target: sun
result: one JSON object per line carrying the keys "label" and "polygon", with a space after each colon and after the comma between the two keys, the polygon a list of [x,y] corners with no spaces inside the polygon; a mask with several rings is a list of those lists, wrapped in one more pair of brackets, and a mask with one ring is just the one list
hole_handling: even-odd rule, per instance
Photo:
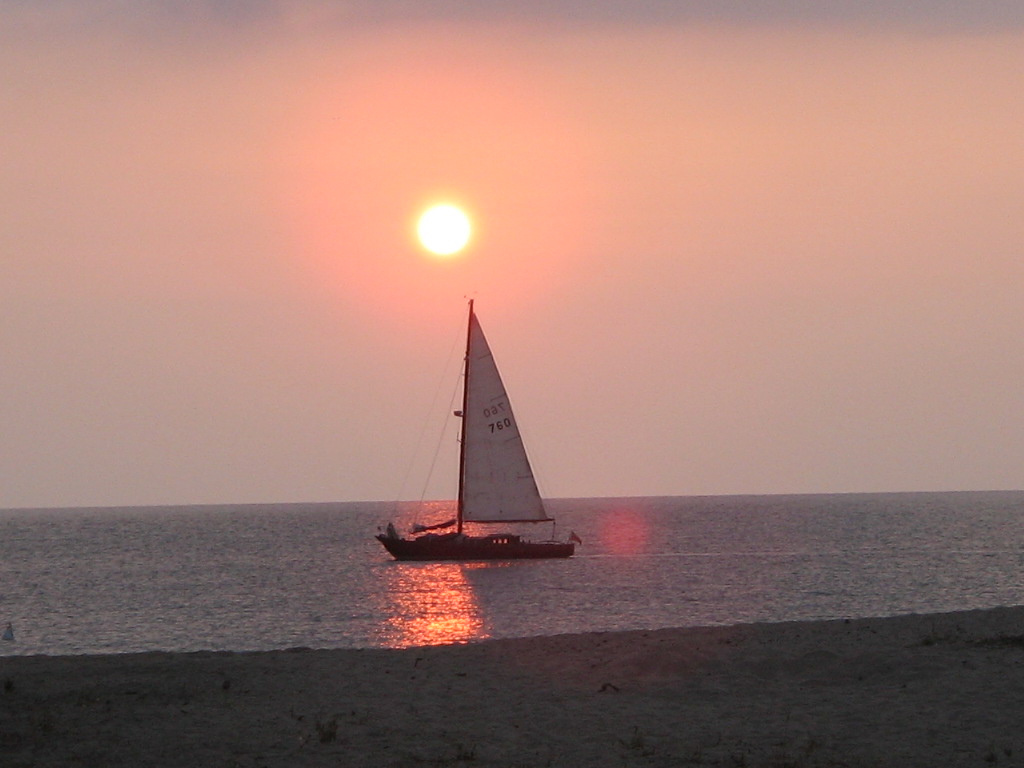
{"label": "sun", "polygon": [[472,229],[470,220],[466,213],[456,206],[449,204],[439,204],[429,208],[420,216],[417,226],[417,232],[421,243],[426,250],[438,256],[451,256],[462,250],[469,241]]}

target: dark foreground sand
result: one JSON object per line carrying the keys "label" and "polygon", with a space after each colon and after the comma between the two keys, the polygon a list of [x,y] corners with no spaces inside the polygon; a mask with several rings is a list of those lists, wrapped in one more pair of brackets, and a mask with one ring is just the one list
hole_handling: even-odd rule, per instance
{"label": "dark foreground sand", "polygon": [[396,651],[289,651],[262,653],[143,654],[99,657],[8,657],[0,659],[0,766],[246,766],[734,766],[1024,766],[1024,607],[929,616],[562,636]]}

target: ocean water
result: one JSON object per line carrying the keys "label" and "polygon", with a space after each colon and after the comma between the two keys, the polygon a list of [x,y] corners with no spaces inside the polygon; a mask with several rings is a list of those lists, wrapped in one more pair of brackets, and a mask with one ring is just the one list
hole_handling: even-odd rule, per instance
{"label": "ocean water", "polygon": [[[1024,492],[971,492],[557,500],[550,503],[562,538],[572,529],[585,541],[573,559],[500,563],[399,563],[390,559],[372,535],[391,518],[406,526],[415,517],[438,520],[443,510],[414,511],[413,505],[359,503],[0,511],[0,627],[13,623],[16,641],[0,643],[0,655],[114,653],[153,650],[267,650],[302,646],[320,648],[397,647],[559,633],[809,619],[878,616],[1024,604]],[[544,523],[533,537],[546,538],[551,529]]]}

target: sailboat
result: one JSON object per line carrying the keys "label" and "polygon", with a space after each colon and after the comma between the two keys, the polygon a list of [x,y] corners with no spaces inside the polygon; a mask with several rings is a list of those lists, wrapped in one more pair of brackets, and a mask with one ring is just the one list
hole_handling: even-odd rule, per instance
{"label": "sailboat", "polygon": [[[457,515],[454,520],[419,528],[420,536],[401,537],[390,522],[385,532],[376,537],[390,554],[398,560],[436,560],[459,561],[557,558],[572,557],[578,539],[573,533],[568,541],[530,541],[516,534],[505,532],[481,536],[464,533],[464,523],[499,524],[552,522],[541,499],[534,476],[508,397],[492,354],[470,300],[463,382],[462,410],[454,412],[461,420]],[[454,526],[455,530],[444,533],[433,532]]]}

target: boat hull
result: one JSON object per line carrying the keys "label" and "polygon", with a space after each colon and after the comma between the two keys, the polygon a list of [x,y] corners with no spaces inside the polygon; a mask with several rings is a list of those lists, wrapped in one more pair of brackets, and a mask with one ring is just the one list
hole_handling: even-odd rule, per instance
{"label": "boat hull", "polygon": [[516,536],[498,536],[476,537],[458,535],[426,536],[409,539],[390,537],[382,534],[376,537],[390,554],[397,560],[410,561],[473,561],[568,558],[574,554],[575,543],[525,541]]}

